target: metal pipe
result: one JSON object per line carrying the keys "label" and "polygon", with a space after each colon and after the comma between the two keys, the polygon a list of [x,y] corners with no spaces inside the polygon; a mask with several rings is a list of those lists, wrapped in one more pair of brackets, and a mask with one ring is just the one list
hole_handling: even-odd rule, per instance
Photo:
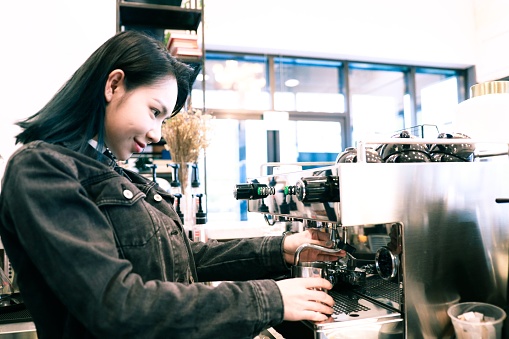
{"label": "metal pipe", "polygon": [[338,253],[342,250],[340,249],[328,248],[323,246],[309,243],[305,243],[305,244],[300,245],[297,249],[294,256],[294,265],[298,265],[300,261],[300,256],[301,252],[307,249],[314,249],[328,253]]}

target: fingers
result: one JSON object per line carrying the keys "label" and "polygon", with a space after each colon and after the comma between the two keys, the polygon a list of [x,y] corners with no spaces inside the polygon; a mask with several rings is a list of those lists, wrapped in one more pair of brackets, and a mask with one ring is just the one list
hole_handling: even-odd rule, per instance
{"label": "fingers", "polygon": [[304,287],[311,290],[312,289],[318,289],[329,290],[333,288],[332,284],[328,280],[321,278],[294,278],[294,279],[302,281]]}
{"label": "fingers", "polygon": [[321,290],[310,290],[310,292],[308,296],[310,302],[315,303],[319,303],[320,305],[326,307],[324,308],[322,307],[318,309],[315,310],[324,313],[331,314],[332,310],[332,308],[334,305],[334,299],[329,295]]}
{"label": "fingers", "polygon": [[320,278],[294,278],[279,281],[276,283],[280,289],[283,300],[284,308],[284,319],[292,321],[300,320],[323,321],[334,312],[333,308],[334,302],[333,298],[325,292],[333,287],[328,280]]}
{"label": "fingers", "polygon": [[304,298],[302,307],[304,312],[308,312],[311,317],[306,319],[316,321],[322,321],[334,313],[333,305],[334,307],[334,299],[323,290],[309,289],[303,297]]}
{"label": "fingers", "polygon": [[342,250],[336,254],[320,253],[317,255],[317,259],[321,261],[337,261],[339,258],[347,256],[346,255],[346,251]]}
{"label": "fingers", "polygon": [[[314,322],[323,322],[327,321],[330,317],[329,315],[318,312],[305,310],[307,311],[302,311],[300,315],[299,313],[299,320],[306,320]],[[284,319],[287,320],[289,319]]]}
{"label": "fingers", "polygon": [[321,251],[312,249],[304,252],[301,255],[301,261],[336,261],[340,258],[346,256],[346,251],[342,250],[336,253],[328,253]]}
{"label": "fingers", "polygon": [[328,233],[322,232],[318,230],[314,229],[307,229],[310,233],[312,241],[309,242],[327,247],[332,247],[334,246],[334,242],[330,239],[330,234]]}
{"label": "fingers", "polygon": [[312,240],[325,241],[331,240],[330,239],[330,234],[328,233],[322,232],[319,230],[310,228],[310,229],[307,230],[310,232]]}

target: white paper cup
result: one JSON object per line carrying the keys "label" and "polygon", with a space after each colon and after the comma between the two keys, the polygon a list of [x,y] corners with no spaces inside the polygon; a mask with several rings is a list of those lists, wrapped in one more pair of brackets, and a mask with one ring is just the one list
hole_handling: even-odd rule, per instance
{"label": "white paper cup", "polygon": [[[450,307],[447,312],[452,321],[457,339],[502,339],[502,332],[503,322],[506,317],[505,311],[499,307],[490,304],[477,302],[463,302]],[[469,312],[477,312],[483,314],[485,318],[492,318],[492,320],[480,322],[472,322],[459,319],[458,316]]]}

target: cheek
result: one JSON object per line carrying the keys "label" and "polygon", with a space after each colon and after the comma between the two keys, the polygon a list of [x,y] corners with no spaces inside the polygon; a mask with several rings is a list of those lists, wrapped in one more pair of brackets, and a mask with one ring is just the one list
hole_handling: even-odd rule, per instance
{"label": "cheek", "polygon": [[125,119],[129,117],[125,113],[121,108],[121,105],[119,105],[114,102],[108,104],[106,108],[104,121],[105,138],[111,142],[115,139],[118,139],[121,134],[126,131],[126,125],[130,120]]}
{"label": "cheek", "polygon": [[104,127],[106,135],[108,135],[111,128],[112,123],[111,120],[111,115],[110,111],[107,106],[104,118]]}

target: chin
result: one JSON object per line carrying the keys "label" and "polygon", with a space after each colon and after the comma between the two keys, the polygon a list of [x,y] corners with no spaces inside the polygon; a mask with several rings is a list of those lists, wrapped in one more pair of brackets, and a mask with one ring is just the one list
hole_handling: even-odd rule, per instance
{"label": "chin", "polygon": [[132,153],[128,153],[130,154],[115,154],[115,157],[117,161],[125,161],[129,159],[132,155]]}
{"label": "chin", "polygon": [[120,161],[127,161],[130,157],[131,159],[132,154],[128,155],[130,156],[122,157],[118,157],[117,160]]}

